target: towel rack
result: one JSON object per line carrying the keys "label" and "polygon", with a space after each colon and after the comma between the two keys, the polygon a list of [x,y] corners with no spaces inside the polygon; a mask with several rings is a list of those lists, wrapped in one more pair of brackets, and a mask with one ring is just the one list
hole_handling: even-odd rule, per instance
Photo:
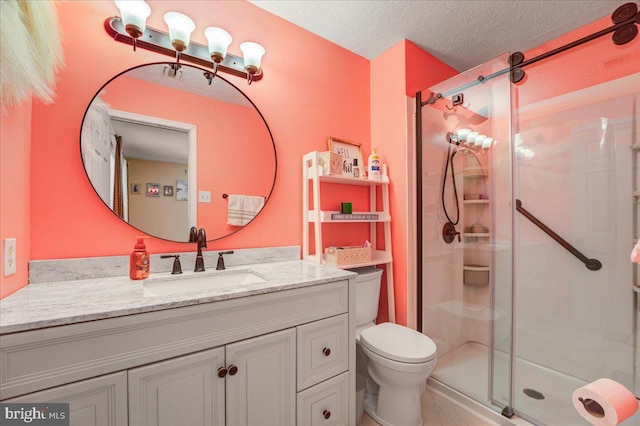
{"label": "towel rack", "polygon": [[596,271],[602,268],[601,262],[596,259],[589,259],[565,240],[525,209],[522,206],[522,202],[518,199],[516,199],[516,210],[532,222],[548,235],[581,261],[582,261],[589,270]]}
{"label": "towel rack", "polygon": [[[223,193],[222,196],[223,199],[227,199],[229,195],[227,193]],[[262,197],[266,199],[266,197],[264,196]]]}

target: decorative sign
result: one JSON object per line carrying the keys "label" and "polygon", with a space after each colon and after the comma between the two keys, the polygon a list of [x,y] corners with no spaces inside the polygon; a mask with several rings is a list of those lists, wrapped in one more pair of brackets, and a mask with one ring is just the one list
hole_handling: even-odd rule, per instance
{"label": "decorative sign", "polygon": [[362,178],[363,163],[362,162],[362,151],[361,144],[356,142],[352,142],[330,137],[328,141],[328,147],[330,151],[337,153],[343,156],[343,175],[356,178]]}

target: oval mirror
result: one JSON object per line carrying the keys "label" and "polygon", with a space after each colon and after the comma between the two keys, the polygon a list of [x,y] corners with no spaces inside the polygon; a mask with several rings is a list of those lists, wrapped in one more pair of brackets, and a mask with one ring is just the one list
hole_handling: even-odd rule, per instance
{"label": "oval mirror", "polygon": [[122,72],[107,82],[94,97],[86,110],[81,128],[80,151],[86,173],[97,195],[121,219],[147,235],[178,242],[188,242],[190,227],[205,228],[208,240],[220,239],[240,230],[260,212],[270,197],[275,181],[277,164],[275,146],[269,127],[258,109],[242,91],[219,75],[212,78],[209,71],[183,63],[178,70],[173,62],[141,65]]}

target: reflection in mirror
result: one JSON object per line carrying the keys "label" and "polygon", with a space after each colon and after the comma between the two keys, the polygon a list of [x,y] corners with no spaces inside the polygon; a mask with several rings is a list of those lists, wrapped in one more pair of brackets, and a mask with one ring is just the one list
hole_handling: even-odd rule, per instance
{"label": "reflection in mirror", "polygon": [[179,242],[188,242],[190,227],[205,228],[210,240],[222,238],[241,229],[262,210],[274,186],[277,165],[275,147],[268,125],[261,114],[245,94],[219,75],[209,81],[206,70],[184,64],[176,71],[175,64],[156,63],[133,68],[114,77],[101,88],[88,107],[82,124],[80,145],[82,158],[87,175],[98,196],[121,219],[148,235]]}

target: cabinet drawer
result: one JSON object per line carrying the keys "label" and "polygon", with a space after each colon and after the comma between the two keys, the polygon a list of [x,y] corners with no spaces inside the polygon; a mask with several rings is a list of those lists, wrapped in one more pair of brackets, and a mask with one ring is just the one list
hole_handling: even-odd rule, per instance
{"label": "cabinet drawer", "polygon": [[348,390],[348,372],[347,372],[303,391],[298,393],[297,400],[297,424],[309,426],[333,426],[348,425],[348,403],[349,399]]}
{"label": "cabinet drawer", "polygon": [[297,327],[297,389],[300,391],[343,372],[348,369],[348,314],[341,315]]}

